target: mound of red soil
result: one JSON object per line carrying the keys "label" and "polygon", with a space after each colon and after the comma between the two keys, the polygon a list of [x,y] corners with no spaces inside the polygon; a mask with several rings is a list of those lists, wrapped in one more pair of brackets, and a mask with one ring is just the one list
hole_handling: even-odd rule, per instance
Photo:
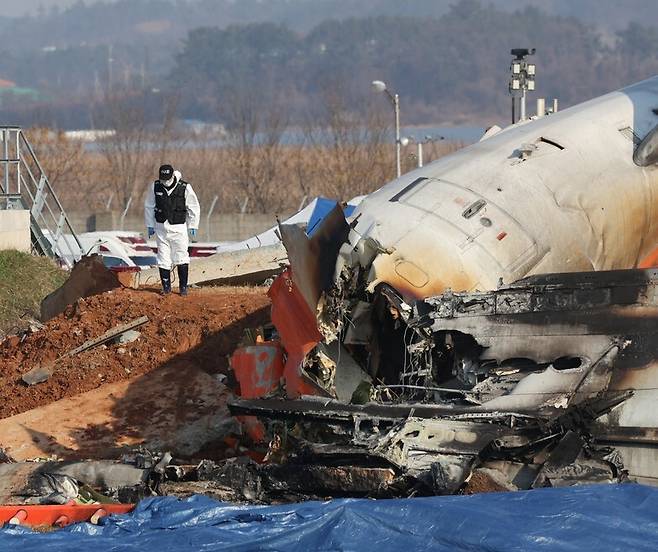
{"label": "mound of red soil", "polygon": [[[265,288],[224,288],[195,289],[186,298],[173,294],[162,298],[153,290],[118,289],[81,300],[47,323],[44,329],[29,335],[19,344],[17,339],[7,339],[0,347],[0,418],[8,417],[57,400],[97,388],[105,384],[141,375],[177,359],[193,363],[209,373],[225,372],[228,364],[227,358],[237,346],[244,330],[265,323],[269,317],[269,303]],[[53,361],[68,351],[120,324],[124,324],[143,315],[148,316],[149,322],[136,329],[142,333],[138,340],[125,344],[111,344],[94,348],[58,362],[56,371],[48,381],[29,387],[22,382],[21,376],[38,364]]]}

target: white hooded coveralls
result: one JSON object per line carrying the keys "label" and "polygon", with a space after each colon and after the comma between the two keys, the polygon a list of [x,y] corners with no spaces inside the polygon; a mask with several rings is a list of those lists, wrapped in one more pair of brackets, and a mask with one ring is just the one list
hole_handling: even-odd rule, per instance
{"label": "white hooded coveralls", "polygon": [[[147,227],[153,227],[155,231],[157,250],[157,262],[159,268],[170,270],[176,265],[189,264],[188,246],[189,248],[188,229],[198,229],[200,216],[200,207],[198,199],[191,185],[187,183],[185,193],[185,203],[187,211],[186,223],[180,224],[171,224],[167,221],[160,223],[155,220],[155,197],[154,184],[152,183],[147,191],[144,204],[145,223]],[[174,171],[173,185],[164,187],[170,196],[179,184],[182,176],[179,171]]]}

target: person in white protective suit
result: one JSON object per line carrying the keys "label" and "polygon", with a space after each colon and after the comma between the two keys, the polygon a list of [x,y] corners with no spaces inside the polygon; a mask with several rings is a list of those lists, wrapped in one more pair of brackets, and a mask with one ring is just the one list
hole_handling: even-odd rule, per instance
{"label": "person in white protective suit", "polygon": [[162,294],[171,293],[171,270],[175,264],[178,270],[180,295],[187,295],[189,264],[188,248],[189,244],[188,234],[195,240],[200,218],[200,208],[198,199],[190,184],[182,180],[182,174],[167,163],[159,168],[159,178],[149,188],[146,195],[144,206],[145,223],[149,238],[155,234],[157,246],[157,259],[162,285]]}

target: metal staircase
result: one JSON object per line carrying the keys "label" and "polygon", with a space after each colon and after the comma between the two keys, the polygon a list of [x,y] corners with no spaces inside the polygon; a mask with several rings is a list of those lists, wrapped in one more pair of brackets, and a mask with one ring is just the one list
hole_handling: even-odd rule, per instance
{"label": "metal staircase", "polygon": [[20,127],[12,126],[0,126],[0,209],[26,209],[30,211],[32,249],[37,253],[58,259],[70,266],[84,254],[83,249],[31,145]]}

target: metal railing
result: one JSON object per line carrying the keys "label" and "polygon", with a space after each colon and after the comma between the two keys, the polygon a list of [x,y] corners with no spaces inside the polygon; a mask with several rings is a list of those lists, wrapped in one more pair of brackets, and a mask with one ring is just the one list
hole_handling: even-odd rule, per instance
{"label": "metal railing", "polygon": [[12,126],[0,126],[0,176],[0,209],[19,208],[30,210],[32,247],[35,252],[55,258],[59,258],[66,264],[70,266],[84,254],[82,247],[65,212],[46,175],[31,145],[20,127]]}

